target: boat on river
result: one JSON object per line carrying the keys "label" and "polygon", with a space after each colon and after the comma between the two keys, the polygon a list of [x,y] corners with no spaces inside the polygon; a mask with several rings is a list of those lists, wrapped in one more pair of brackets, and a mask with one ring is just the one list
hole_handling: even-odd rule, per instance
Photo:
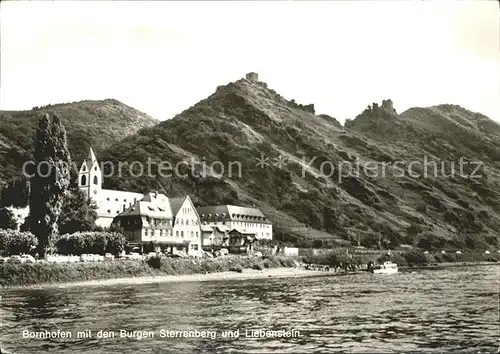
{"label": "boat on river", "polygon": [[373,274],[394,274],[398,272],[398,266],[397,264],[390,261],[386,261],[382,264],[374,266],[371,270]]}

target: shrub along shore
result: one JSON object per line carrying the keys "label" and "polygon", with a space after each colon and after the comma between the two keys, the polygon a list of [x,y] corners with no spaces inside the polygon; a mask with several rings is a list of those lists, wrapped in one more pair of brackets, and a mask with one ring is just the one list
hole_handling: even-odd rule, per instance
{"label": "shrub along shore", "polygon": [[[389,258],[392,262],[397,263],[399,267],[417,267],[432,266],[447,263],[469,263],[500,262],[500,253],[494,252],[488,254],[483,252],[473,251],[464,252],[460,254],[454,253],[425,253],[419,250],[413,251],[395,251],[391,253]],[[303,255],[302,259],[305,263],[326,265],[337,267],[344,265],[365,265],[371,262],[376,263],[380,263],[384,261],[388,258],[385,252],[362,253],[358,254],[357,253],[349,254],[330,251],[318,255],[312,254]]]}
{"label": "shrub along shore", "polygon": [[295,263],[292,259],[284,257],[242,257],[229,256],[217,258],[191,259],[162,259],[154,257],[146,261],[121,260],[106,262],[84,263],[66,263],[62,264],[54,263],[26,263],[22,264],[8,263],[0,264],[0,286],[20,286],[76,282],[91,280],[95,280],[149,276],[180,275],[215,273],[228,271],[241,272],[245,269],[254,269],[261,270],[267,268],[294,267]]}
{"label": "shrub along shore", "polygon": [[[268,268],[295,267],[294,260],[288,257],[274,256],[265,257],[227,256],[216,258],[191,259],[151,258],[147,261],[119,260],[107,262],[77,263],[26,263],[22,264],[10,263],[0,264],[0,287],[11,286],[21,286],[51,284],[57,284],[95,280],[173,275],[188,275],[227,272],[229,271],[241,273],[244,269],[251,269],[260,270]],[[479,252],[469,252],[461,254],[452,253],[440,254],[442,253],[430,254],[419,251],[410,251],[408,252],[391,252],[391,260],[403,268],[408,267],[416,267],[435,266],[441,264],[448,264],[496,262],[500,262],[500,253],[487,254]],[[365,265],[371,262],[380,262],[386,259],[385,255],[377,254],[355,254],[349,255],[332,252],[326,252],[319,255],[306,255],[301,258],[304,263],[327,265],[337,267],[343,265]]]}

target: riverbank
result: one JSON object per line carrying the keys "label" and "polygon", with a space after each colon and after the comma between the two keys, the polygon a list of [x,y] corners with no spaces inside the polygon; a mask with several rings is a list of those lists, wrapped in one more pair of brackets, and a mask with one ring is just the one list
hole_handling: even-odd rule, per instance
{"label": "riverbank", "polygon": [[254,257],[226,256],[228,257],[201,259],[164,259],[154,258],[147,261],[135,261],[129,260],[89,263],[67,263],[63,264],[53,263],[16,264],[8,263],[0,265],[0,287],[43,285],[52,285],[74,283],[82,283],[96,281],[123,281],[123,279],[143,278],[143,281],[156,281],[162,277],[166,281],[171,281],[175,279],[182,279],[178,276],[189,276],[193,279],[197,279],[196,277],[214,274],[221,274],[227,278],[228,274],[250,274],[249,270],[261,271],[265,269],[284,268],[292,268],[296,265],[293,259],[285,257],[270,257],[264,258]]}
{"label": "riverbank", "polygon": [[[487,253],[476,251],[465,251],[462,253],[445,253],[437,252],[431,253],[420,250],[412,250],[408,251],[390,251],[390,260],[395,263],[401,268],[434,266],[437,264],[464,264],[491,263],[500,262],[500,253],[496,252]],[[365,266],[369,263],[380,263],[388,259],[387,251],[382,251],[366,250],[362,252],[357,252],[349,253],[336,250],[324,250],[324,252],[317,253],[313,252],[304,252],[301,257],[304,262],[314,264],[327,265],[331,267],[345,267],[349,268],[359,266]]]}
{"label": "riverbank", "polygon": [[[116,285],[135,285],[161,283],[192,282],[235,280],[261,279],[266,278],[281,278],[298,277],[321,276],[331,275],[333,274],[320,271],[311,271],[300,268],[270,268],[261,270],[249,269],[244,269],[241,273],[228,271],[215,273],[182,275],[165,275],[141,277],[103,279],[75,282],[60,284],[45,284],[40,286],[47,287],[57,287],[61,288],[68,287],[109,286]],[[28,287],[39,287],[39,285],[32,285]]]}

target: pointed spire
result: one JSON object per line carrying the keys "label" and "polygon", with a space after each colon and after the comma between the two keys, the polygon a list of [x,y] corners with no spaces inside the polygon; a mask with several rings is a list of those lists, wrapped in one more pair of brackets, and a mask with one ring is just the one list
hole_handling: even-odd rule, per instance
{"label": "pointed spire", "polygon": [[97,161],[96,157],[92,148],[91,146],[90,148],[88,158],[88,159],[92,164]]}
{"label": "pointed spire", "polygon": [[86,167],[86,169],[90,171],[90,170],[96,161],[97,163],[97,159],[93,150],[91,146],[89,149],[89,152],[87,157],[83,162],[83,163]]}

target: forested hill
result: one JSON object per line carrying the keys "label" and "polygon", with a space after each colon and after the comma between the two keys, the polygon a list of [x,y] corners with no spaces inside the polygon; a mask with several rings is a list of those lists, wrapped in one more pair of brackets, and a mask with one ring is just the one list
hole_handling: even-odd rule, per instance
{"label": "forested hill", "polygon": [[[120,129],[120,115],[114,120],[101,113],[95,115],[95,125],[74,122],[76,114],[65,114],[71,152],[75,156],[83,156],[90,145],[94,146],[100,160],[118,163],[139,161],[146,165],[147,161],[175,163],[184,161],[179,175],[161,177],[153,165],[152,172],[155,176],[143,175],[136,177],[123,170],[122,175],[105,178],[105,187],[141,192],[157,189],[173,197],[189,194],[197,205],[226,203],[258,206],[273,221],[276,239],[304,242],[306,238],[318,245],[351,243],[372,247],[382,246],[393,248],[406,244],[427,248],[455,247],[466,248],[481,248],[497,244],[500,233],[500,126],[489,118],[454,105],[414,108],[398,114],[397,105],[390,100],[372,104],[343,126],[334,118],[324,114],[317,114],[313,104],[301,104],[280,95],[262,82],[242,79],[217,88],[214,93],[173,118],[156,124],[151,118],[142,115],[143,130],[135,122],[133,128],[124,117]],[[0,130],[0,142],[10,154],[4,157],[8,172],[3,171],[3,177],[14,175],[17,168],[12,139]],[[104,107],[116,107],[112,111],[122,110],[137,118],[138,112],[113,101],[105,102]],[[220,171],[220,163],[226,168],[222,176],[203,172],[202,163],[209,165],[217,161],[216,173]],[[450,174],[451,163],[468,162],[461,174],[457,172]],[[438,162],[437,175],[431,166],[422,168],[424,160]],[[84,135],[82,126],[96,131],[95,137]],[[25,135],[26,142],[16,144],[25,148],[29,146],[28,135],[18,134],[16,140]],[[115,131],[101,127],[116,121]],[[357,173],[346,174],[345,166],[356,168]],[[15,121],[11,112],[10,122]]]}
{"label": "forested hill", "polygon": [[88,147],[93,145],[98,151],[131,134],[136,133],[139,129],[157,124],[157,120],[145,114],[116,100],[109,99],[100,101],[85,101],[36,107],[27,111],[0,111],[0,167],[0,182],[5,182],[21,176],[21,166],[28,159],[33,147],[33,140],[39,116],[45,112],[50,114],[55,113],[60,115],[67,131],[70,152],[74,161],[81,161],[86,156]]}
{"label": "forested hill", "polygon": [[[500,198],[499,174],[500,140],[499,125],[485,116],[451,105],[411,109],[398,115],[391,99],[371,105],[343,128],[334,118],[327,115],[317,115],[313,105],[299,103],[283,97],[263,83],[242,79],[217,88],[212,95],[194,105],[172,119],[143,130],[114,144],[100,154],[100,158],[116,162],[141,160],[168,161],[174,164],[180,161],[221,161],[226,168],[225,176],[200,177],[200,172],[188,172],[187,177],[162,178],[158,176],[135,178],[127,175],[106,179],[108,187],[143,191],[162,187],[171,196],[191,194],[198,205],[224,203],[260,206],[275,224],[276,237],[295,240],[316,239],[318,244],[351,242],[371,247],[380,244],[390,247],[407,244],[429,247],[465,247],[476,248],[497,243],[500,227]],[[434,176],[430,167],[425,178],[422,167],[412,167],[420,176],[406,172],[401,176],[393,165],[399,161],[409,165],[413,160],[423,162],[424,158],[444,163],[443,171]],[[478,179],[448,174],[452,162],[458,164],[461,158],[470,162],[465,168],[465,173],[482,175]],[[359,174],[340,178],[338,169],[332,173],[327,167],[348,164],[359,167]],[[228,176],[228,166],[236,161],[242,164],[242,177]],[[257,164],[262,156],[270,158],[264,168]],[[375,176],[367,170],[369,165],[377,166],[379,173]],[[483,163],[477,171],[475,161]],[[382,173],[382,163],[387,171]]]}

